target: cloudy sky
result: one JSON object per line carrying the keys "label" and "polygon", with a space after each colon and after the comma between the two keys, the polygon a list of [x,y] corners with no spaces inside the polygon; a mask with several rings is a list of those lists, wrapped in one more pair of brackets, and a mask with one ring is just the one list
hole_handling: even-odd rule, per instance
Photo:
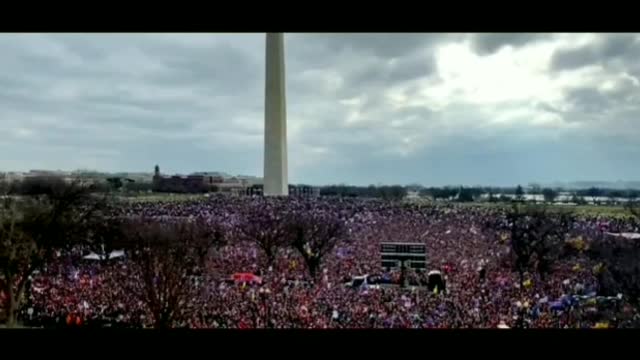
{"label": "cloudy sky", "polygon": [[[639,180],[640,172],[640,34],[286,34],[288,123],[290,176],[291,182],[373,184],[377,183],[468,184],[510,185],[516,183],[586,180]],[[264,86],[264,34],[0,34],[0,170],[57,169],[93,169],[109,171],[150,171],[157,162],[166,173],[218,170],[234,174],[262,175]]]}

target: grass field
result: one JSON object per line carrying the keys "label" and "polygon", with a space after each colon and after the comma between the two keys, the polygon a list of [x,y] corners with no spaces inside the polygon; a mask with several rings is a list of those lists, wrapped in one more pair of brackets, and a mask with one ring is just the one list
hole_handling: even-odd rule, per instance
{"label": "grass field", "polygon": [[[612,206],[604,205],[600,206],[594,205],[577,205],[573,206],[561,205],[549,205],[553,208],[570,210],[579,215],[603,215],[608,217],[621,218],[631,217],[630,211],[621,206]],[[492,203],[485,202],[487,203],[461,203],[460,206],[479,207],[510,207],[510,204]]]}
{"label": "grass field", "polygon": [[[556,209],[564,209],[572,211],[579,215],[587,215],[591,216],[596,215],[602,215],[611,218],[626,218],[631,216],[630,212],[622,206],[600,205],[574,205],[574,206],[554,204],[549,206]],[[471,203],[450,203],[463,207],[480,207],[507,208],[511,206],[511,204],[501,203],[477,202]],[[422,199],[414,199],[408,202],[414,203],[433,204],[433,201]]]}

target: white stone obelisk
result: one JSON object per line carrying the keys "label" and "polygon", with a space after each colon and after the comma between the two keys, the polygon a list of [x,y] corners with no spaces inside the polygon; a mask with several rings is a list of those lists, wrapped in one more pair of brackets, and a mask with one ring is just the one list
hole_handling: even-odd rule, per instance
{"label": "white stone obelisk", "polygon": [[288,173],[287,150],[285,70],[284,49],[284,39],[282,33],[267,33],[266,38],[266,73],[265,96],[265,123],[264,170],[264,184],[263,193],[267,196],[288,196]]}

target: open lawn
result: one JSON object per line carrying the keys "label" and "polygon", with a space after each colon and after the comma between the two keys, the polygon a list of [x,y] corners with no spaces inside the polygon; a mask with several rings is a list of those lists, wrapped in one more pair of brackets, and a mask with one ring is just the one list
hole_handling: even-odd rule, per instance
{"label": "open lawn", "polygon": [[[631,216],[630,212],[622,206],[602,205],[572,205],[554,204],[550,207],[557,209],[565,209],[573,211],[579,215],[602,215],[615,218],[626,218]],[[454,204],[455,206],[470,207],[494,207],[501,208],[510,207],[512,204],[504,203],[476,202],[464,203],[449,202],[449,204]],[[431,199],[408,199],[404,202],[416,204],[435,204]],[[434,202],[437,204],[447,204],[443,202]]]}
{"label": "open lawn", "polygon": [[[563,205],[555,204],[550,206],[557,209],[565,209],[573,211],[579,215],[603,215],[608,217],[621,218],[631,217],[630,211],[621,206],[597,205]],[[482,203],[460,203],[459,206],[482,207],[507,207],[511,206],[510,204],[481,202]]]}

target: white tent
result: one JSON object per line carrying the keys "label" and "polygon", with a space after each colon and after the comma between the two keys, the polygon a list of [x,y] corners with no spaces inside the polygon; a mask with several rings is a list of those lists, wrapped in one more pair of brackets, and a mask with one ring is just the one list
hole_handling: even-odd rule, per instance
{"label": "white tent", "polygon": [[[91,253],[83,257],[83,259],[90,260],[103,260],[104,256],[96,254],[95,252],[91,252]],[[116,251],[112,251],[109,255],[109,259],[124,257],[124,251],[122,250],[114,250]]]}
{"label": "white tent", "polygon": [[90,260],[99,260],[102,258],[99,255],[93,252],[83,257],[83,259]]}
{"label": "white tent", "polygon": [[606,234],[611,236],[627,238],[628,239],[640,239],[640,233],[613,233],[607,232]]}

